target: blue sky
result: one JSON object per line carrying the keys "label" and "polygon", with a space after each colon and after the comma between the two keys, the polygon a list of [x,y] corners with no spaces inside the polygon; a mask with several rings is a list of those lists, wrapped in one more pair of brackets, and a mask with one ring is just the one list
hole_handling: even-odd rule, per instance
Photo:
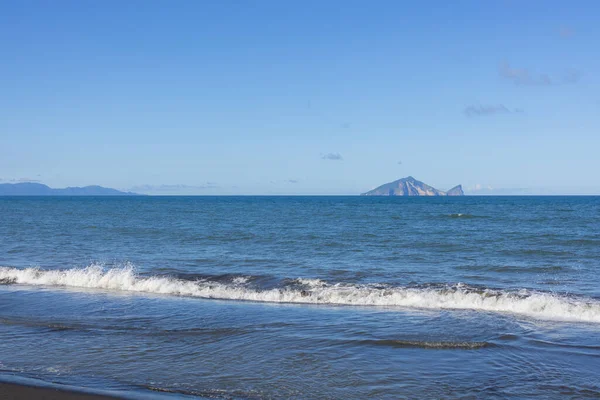
{"label": "blue sky", "polygon": [[593,1],[423,1],[262,1],[0,1],[0,181],[37,180],[54,187],[96,184],[151,193],[218,194],[355,194],[409,174],[443,190],[460,183],[467,189],[520,190],[543,193],[600,193],[600,51],[600,3]]}

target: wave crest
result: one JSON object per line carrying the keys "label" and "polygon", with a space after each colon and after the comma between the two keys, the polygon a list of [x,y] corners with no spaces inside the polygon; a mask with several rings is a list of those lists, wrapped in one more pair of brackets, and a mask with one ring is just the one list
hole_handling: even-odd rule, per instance
{"label": "wave crest", "polygon": [[600,302],[596,300],[522,290],[518,291],[509,291],[473,288],[463,284],[431,287],[395,287],[383,285],[329,284],[325,281],[298,279],[295,284],[269,289],[261,289],[246,283],[247,279],[238,279],[233,284],[206,280],[188,280],[159,276],[141,276],[132,267],[106,269],[96,265],[87,267],[62,270],[44,270],[37,268],[23,268],[0,267],[0,283],[87,288],[196,297],[210,299],[239,300],[262,302],[368,306],[392,306],[431,309],[459,309],[516,314],[541,319],[600,323]]}

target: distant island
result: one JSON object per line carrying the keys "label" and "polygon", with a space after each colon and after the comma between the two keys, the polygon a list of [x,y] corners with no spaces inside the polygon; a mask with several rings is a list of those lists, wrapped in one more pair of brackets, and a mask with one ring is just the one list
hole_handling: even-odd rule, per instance
{"label": "distant island", "polygon": [[59,189],[51,188],[46,185],[38,183],[26,182],[24,183],[17,183],[13,184],[9,183],[0,184],[0,196],[127,196],[138,195],[140,194],[129,192],[125,192],[110,188],[106,188],[101,186],[70,187]]}
{"label": "distant island", "polygon": [[417,180],[411,176],[409,176],[380,186],[370,191],[361,194],[361,196],[465,196],[461,185],[456,186],[445,192],[434,188],[422,182]]}

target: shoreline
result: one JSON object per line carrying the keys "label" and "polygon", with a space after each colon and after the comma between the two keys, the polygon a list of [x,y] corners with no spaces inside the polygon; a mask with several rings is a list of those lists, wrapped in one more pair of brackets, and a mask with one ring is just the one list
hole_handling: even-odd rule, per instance
{"label": "shoreline", "polygon": [[16,375],[0,373],[0,399],[17,400],[42,399],[47,400],[140,400],[146,399],[153,400],[162,400],[174,398],[202,398],[182,394],[158,393],[148,390],[117,391],[97,389],[63,384],[53,383],[34,378]]}
{"label": "shoreline", "polygon": [[125,397],[113,396],[92,393],[88,392],[62,388],[56,385],[56,387],[44,386],[28,385],[20,383],[12,383],[0,381],[0,398],[14,400],[38,399],[51,400],[94,400],[125,399]]}

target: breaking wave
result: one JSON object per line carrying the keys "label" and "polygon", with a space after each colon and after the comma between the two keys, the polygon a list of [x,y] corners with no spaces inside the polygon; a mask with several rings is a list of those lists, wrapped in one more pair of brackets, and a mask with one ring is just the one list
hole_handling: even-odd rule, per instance
{"label": "breaking wave", "polygon": [[0,267],[0,283],[98,289],[196,297],[210,299],[239,300],[262,302],[370,306],[392,306],[427,309],[457,309],[516,314],[541,319],[600,323],[600,301],[591,299],[524,290],[510,291],[476,288],[461,284],[431,287],[408,287],[381,285],[362,285],[343,283],[332,284],[316,279],[297,279],[279,287],[263,289],[248,283],[248,278],[235,278],[230,282],[219,282],[205,278],[190,280],[161,276],[146,276],[137,274],[132,267],[107,269],[93,264],[88,267],[62,270],[44,270],[37,268],[24,268]]}

